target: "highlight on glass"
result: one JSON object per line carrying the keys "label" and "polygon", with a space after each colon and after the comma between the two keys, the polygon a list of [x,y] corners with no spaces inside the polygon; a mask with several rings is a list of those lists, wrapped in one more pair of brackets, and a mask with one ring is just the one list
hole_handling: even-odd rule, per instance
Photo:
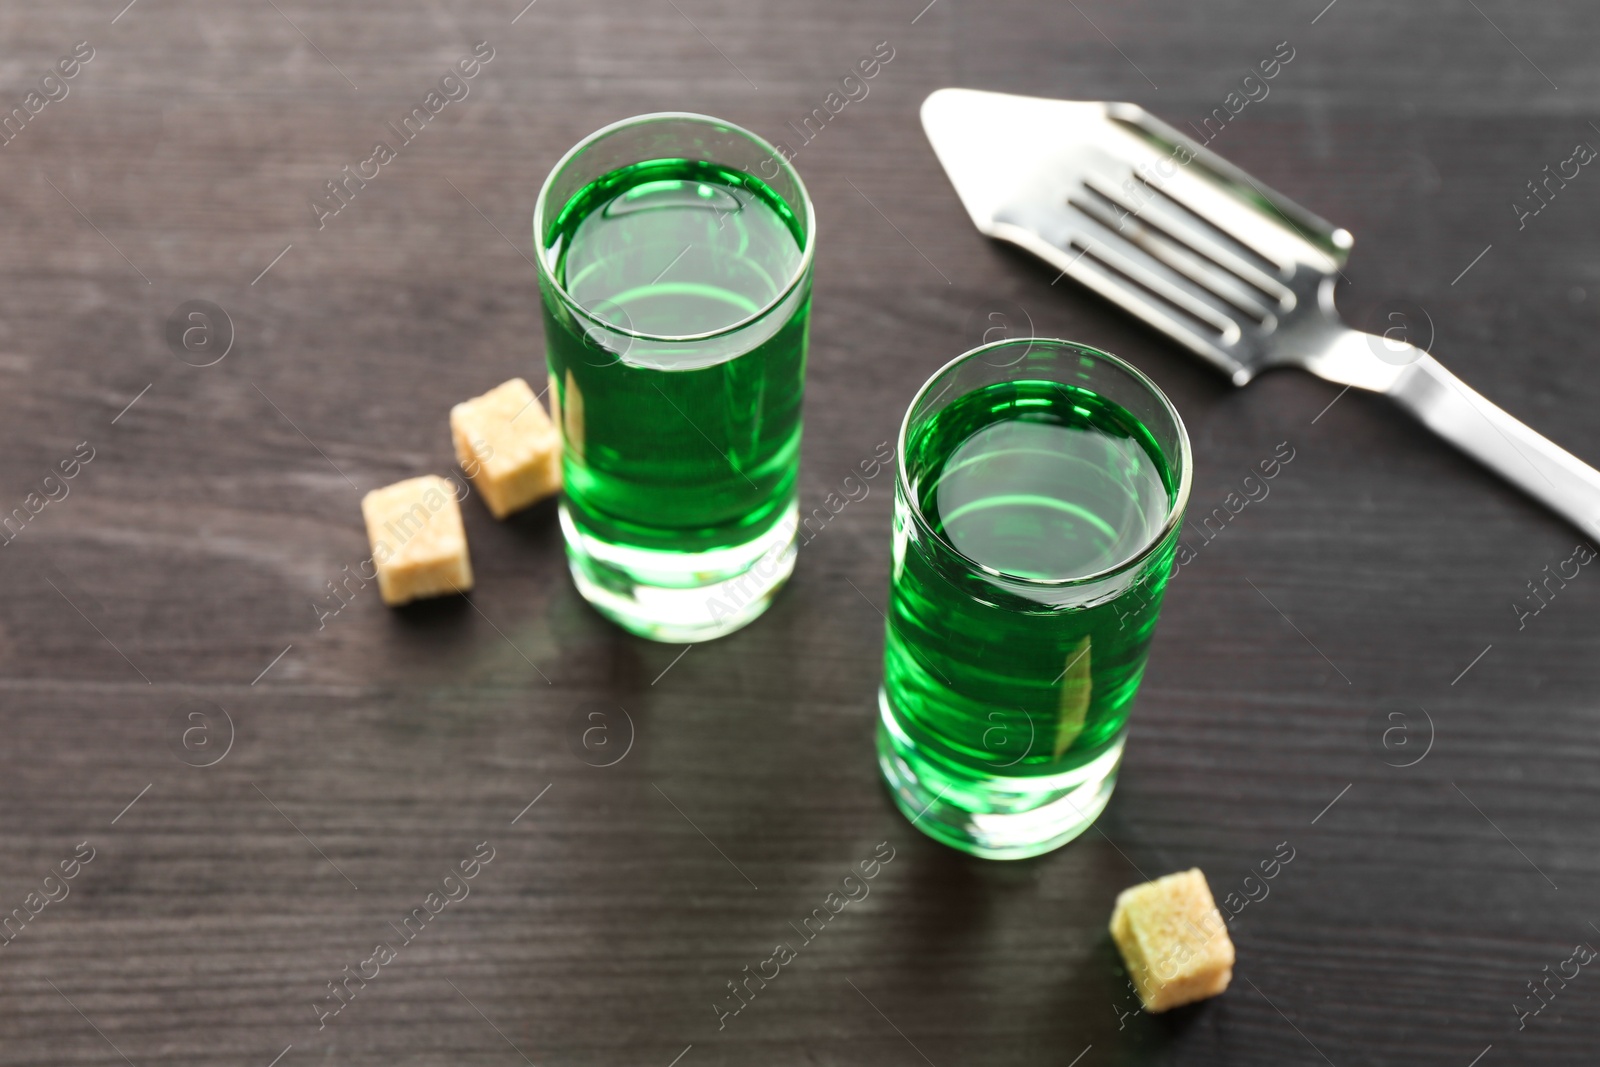
{"label": "highlight on glass", "polygon": [[878,736],[879,765],[898,806],[921,831],[956,848],[989,858],[1023,858],[1056,848],[1086,830],[1109,802],[1190,492],[1190,444],[1178,412],[1148,377],[1115,356],[1064,340],[1030,338],[998,341],[960,356],[933,375],[910,404],[899,437],[890,599]]}

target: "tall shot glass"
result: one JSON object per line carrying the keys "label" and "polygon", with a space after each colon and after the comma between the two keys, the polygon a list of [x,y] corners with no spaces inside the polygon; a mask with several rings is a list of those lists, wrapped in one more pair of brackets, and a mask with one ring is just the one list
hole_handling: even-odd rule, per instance
{"label": "tall shot glass", "polygon": [[562,432],[565,493],[561,521],[572,575],[579,592],[603,614],[630,631],[664,642],[699,642],[729,633],[757,618],[794,568],[797,524],[796,495],[815,227],[812,203],[797,173],[771,144],[735,125],[699,114],[662,113],[623,120],[585,138],[554,166],[538,197],[533,224],[544,320],[552,415]]}
{"label": "tall shot glass", "polygon": [[897,805],[920,830],[958,849],[987,858],[1018,859],[1054,849],[1086,830],[1109,802],[1124,745],[1128,714],[1142,675],[1190,491],[1191,461],[1187,434],[1176,410],[1150,379],[1119,358],[1072,342],[1036,338],[999,341],[963,354],[932,375],[910,404],[899,437],[891,587],[877,743],[881,770]]}

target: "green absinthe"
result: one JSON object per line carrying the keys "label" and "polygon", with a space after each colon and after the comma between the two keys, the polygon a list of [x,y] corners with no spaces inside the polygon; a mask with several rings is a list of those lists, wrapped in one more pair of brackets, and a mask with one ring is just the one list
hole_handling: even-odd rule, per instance
{"label": "green absinthe", "polygon": [[727,619],[758,610],[791,566],[809,303],[809,274],[794,284],[805,258],[805,222],[774,190],[749,173],[707,162],[659,158],[611,171],[575,192],[545,228],[546,263],[569,300],[552,299],[547,277],[544,307],[553,414],[561,421],[565,445],[566,531],[575,577],[591,602],[630,629],[669,641],[711,637]]}
{"label": "green absinthe", "polygon": [[1176,527],[1164,534],[1178,492],[1176,476],[1149,430],[1124,408],[1086,389],[1053,381],[1024,380],[992,384],[960,397],[909,433],[905,446],[906,492],[897,493],[894,571],[887,633],[880,750],[898,801],[914,817],[936,798],[940,809],[917,821],[920,828],[960,848],[986,855],[1026,855],[1059,844],[1064,837],[1011,851],[985,851],[972,828],[987,815],[1016,815],[1066,799],[1084,817],[1071,833],[1081,832],[1108,800],[1132,699],[1141,677],[1176,541]]}

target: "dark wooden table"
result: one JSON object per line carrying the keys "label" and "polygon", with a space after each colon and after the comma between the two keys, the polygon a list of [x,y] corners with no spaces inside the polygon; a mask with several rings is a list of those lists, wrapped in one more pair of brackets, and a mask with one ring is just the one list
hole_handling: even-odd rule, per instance
{"label": "dark wooden table", "polygon": [[[1588,1064],[1600,1033],[1600,974],[1529,988],[1599,937],[1600,579],[1586,566],[1534,615],[1528,586],[1572,556],[1579,535],[1375,399],[1284,372],[1241,390],[1090,296],[974,233],[923,138],[917,105],[945,84],[1140,102],[1179,125],[1208,113],[1284,40],[1295,57],[1214,147],[1358,237],[1341,301],[1358,323],[1382,329],[1397,308],[1433,325],[1435,353],[1469,381],[1582,457],[1600,458],[1598,177],[1585,170],[1519,229],[1513,202],[1584,140],[1600,146],[1596,20],[1582,2],[1148,2],[720,3],[707,0],[570,0],[311,4],[300,0],[73,0],[0,9],[0,105],[25,109],[0,152],[0,514],[20,512],[0,549],[0,916],[16,911],[0,951],[0,1061],[9,1064],[885,1064]],[[367,488],[452,467],[447,408],[514,374],[544,374],[527,227],[538,185],[563,150],[598,125],[651,109],[709,111],[780,139],[882,41],[894,59],[797,157],[821,220],[801,497],[813,507],[885,439],[928,371],[977,341],[992,312],[1126,355],[1169,390],[1189,424],[1198,457],[1193,509],[1210,512],[1285,441],[1295,458],[1172,582],[1117,794],[1093,833],[1052,855],[1011,865],[976,861],[927,841],[893,810],[877,780],[872,744],[892,488],[881,478],[805,548],[792,583],[758,625],[690,651],[634,640],[602,622],[573,592],[550,505],[500,525],[470,501],[465,514],[479,586],[470,598],[390,612],[368,586],[332,616],[328,590],[367,556],[357,501]],[[1296,857],[1231,924],[1240,963],[1226,996],[1163,1018],[1137,1014],[1105,927],[1116,891],[1143,878],[1198,864],[1220,895],[1234,891],[1285,841]],[[311,205],[481,40],[494,59],[320,229]],[[720,1030],[715,1005],[884,841],[894,854],[870,887]],[[168,320],[192,299],[224,308],[234,337],[221,362],[174,358]],[[335,1017],[328,984],[362,967],[380,941],[398,948]],[[444,878],[492,849],[469,884]],[[39,83],[63,56],[75,77]]]}

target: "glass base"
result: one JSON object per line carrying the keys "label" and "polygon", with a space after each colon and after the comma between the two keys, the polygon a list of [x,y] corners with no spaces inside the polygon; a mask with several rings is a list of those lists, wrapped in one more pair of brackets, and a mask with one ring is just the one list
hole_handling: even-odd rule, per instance
{"label": "glass base", "polygon": [[[1105,808],[1111,797],[1124,746],[1125,735],[1092,761],[1072,771],[1043,778],[974,775],[956,782],[916,755],[914,745],[894,721],[887,693],[879,688],[880,715],[877,736],[880,769],[897,806],[917,829],[948,846],[987,859],[1021,859],[1045,853],[1068,843],[1088,829]],[[954,802],[959,794],[967,807]]]}
{"label": "glass base", "polygon": [[601,613],[625,629],[640,636],[667,643],[699,643],[735,632],[762,614],[795,567],[798,508],[794,502],[768,531],[743,544],[701,553],[668,552],[620,546],[584,535],[576,526],[564,501],[559,512],[572,578],[581,595]]}

